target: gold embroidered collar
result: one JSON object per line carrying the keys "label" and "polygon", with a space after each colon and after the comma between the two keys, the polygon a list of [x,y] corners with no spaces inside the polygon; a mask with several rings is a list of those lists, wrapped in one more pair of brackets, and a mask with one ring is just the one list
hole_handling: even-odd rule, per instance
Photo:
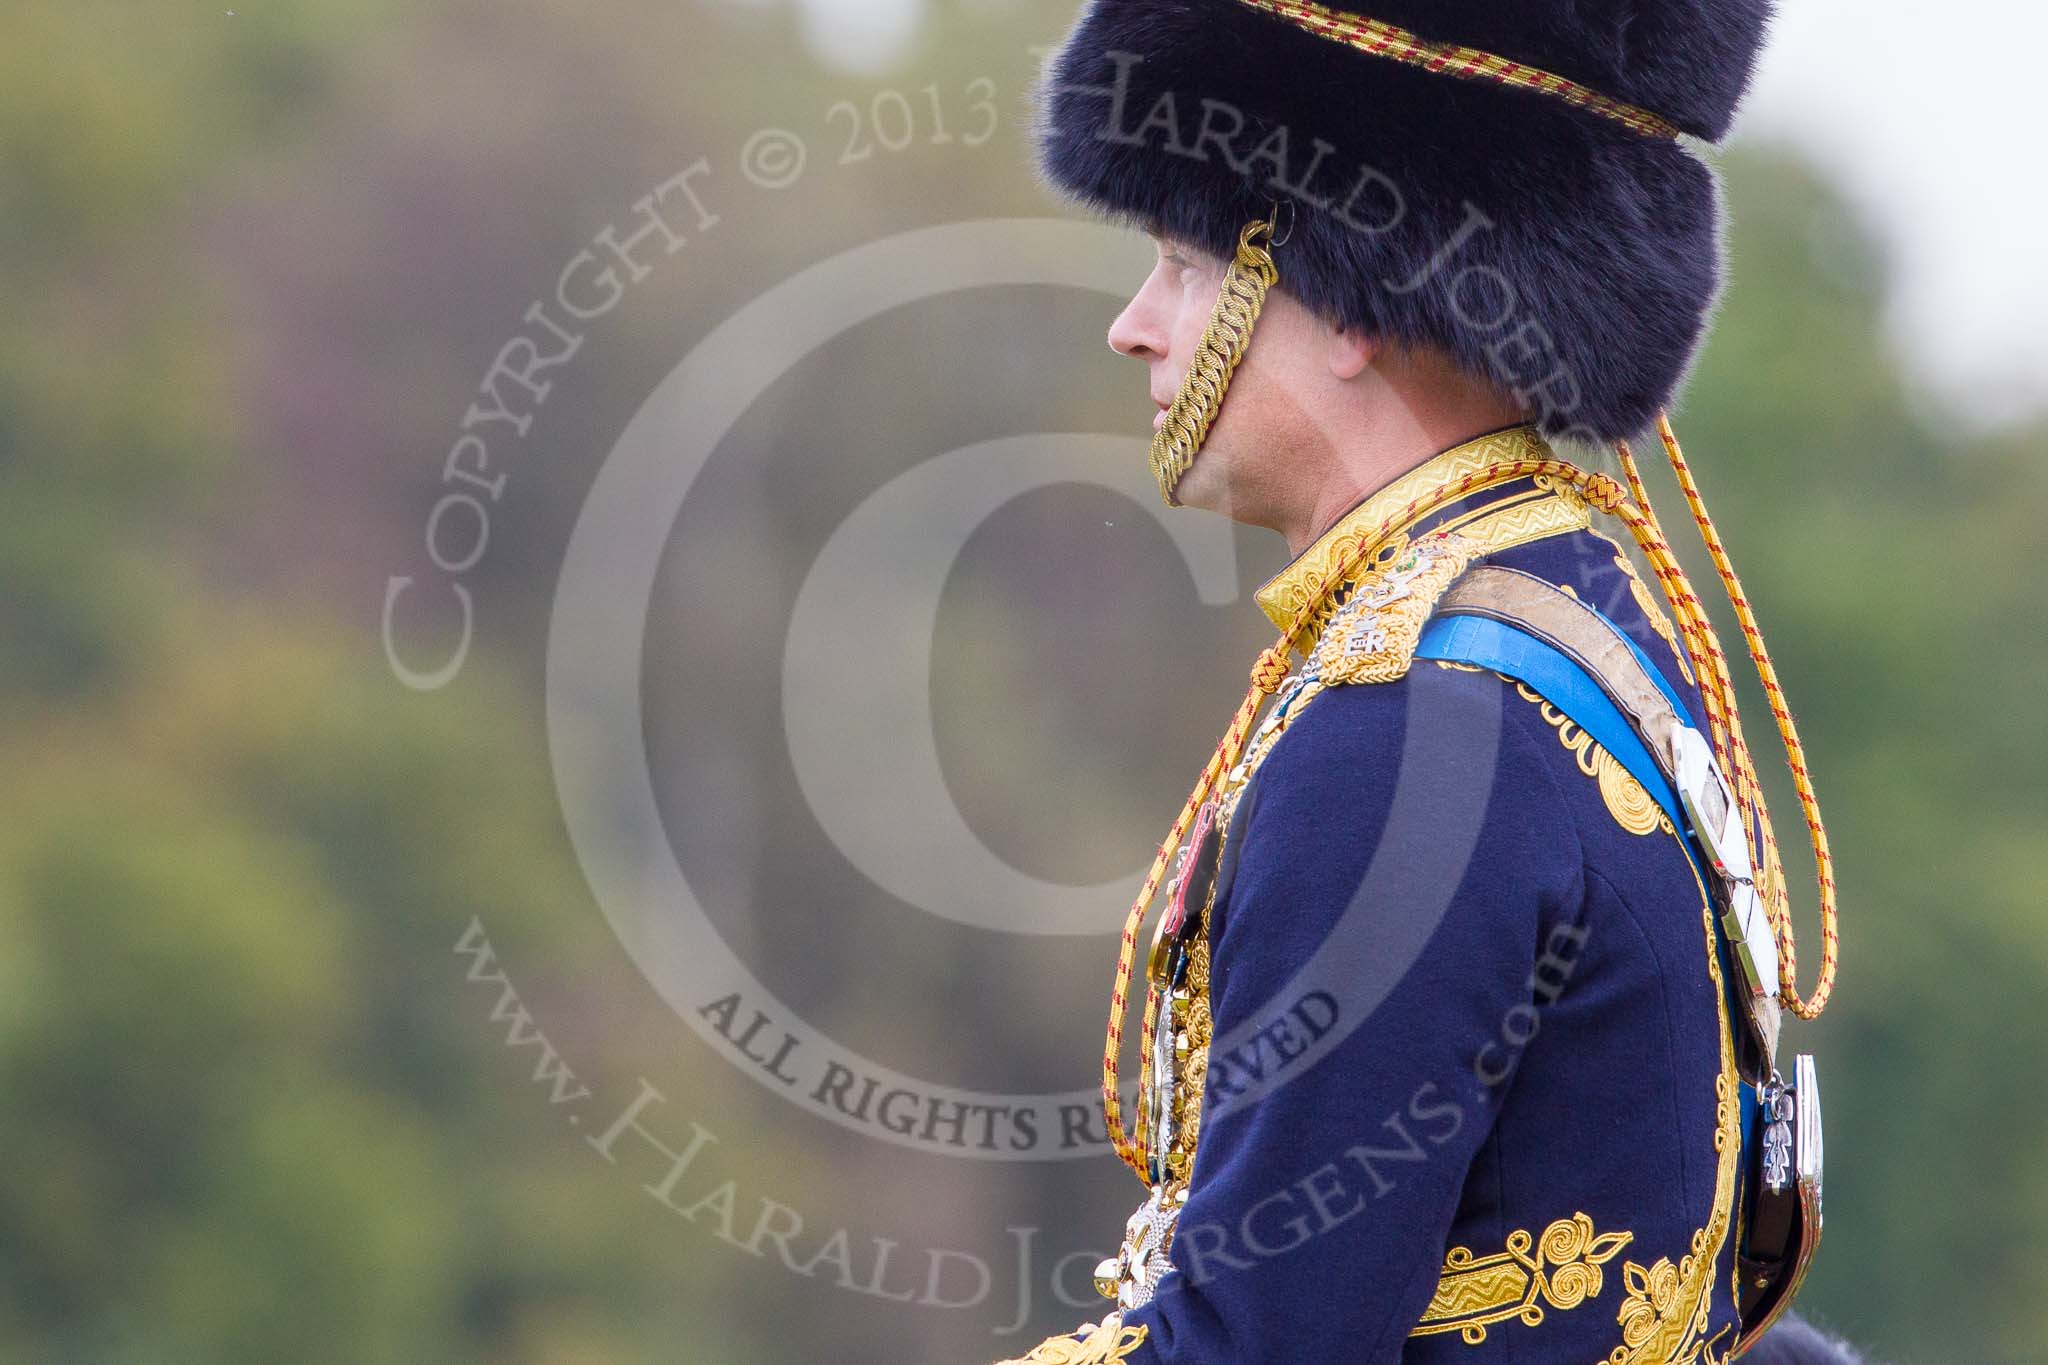
{"label": "gold embroidered collar", "polygon": [[[1511,461],[1554,458],[1551,449],[1532,426],[1520,426],[1492,433],[1444,451],[1379,490],[1333,525],[1254,595],[1262,611],[1279,629],[1286,630],[1303,610],[1314,608],[1308,628],[1295,644],[1304,653],[1313,649],[1329,617],[1362,574],[1395,558],[1422,530],[1455,530],[1488,554],[1590,525],[1590,511],[1575,491],[1545,478],[1518,480],[1395,525],[1368,544],[1382,523],[1405,507],[1487,467]],[[1349,561],[1355,567],[1340,577],[1340,567]]]}

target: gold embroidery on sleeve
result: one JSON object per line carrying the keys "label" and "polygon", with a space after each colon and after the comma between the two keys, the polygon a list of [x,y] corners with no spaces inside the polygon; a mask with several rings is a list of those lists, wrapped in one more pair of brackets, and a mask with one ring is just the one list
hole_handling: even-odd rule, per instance
{"label": "gold embroidery on sleeve", "polygon": [[1109,1365],[1126,1360],[1148,1336],[1148,1329],[1143,1325],[1124,1327],[1120,1314],[1112,1313],[1099,1324],[1078,1329],[1086,1336],[1070,1335],[1050,1339],[1020,1358],[999,1363],[999,1365]]}
{"label": "gold embroidery on sleeve", "polygon": [[1582,1212],[1549,1224],[1539,1239],[1522,1229],[1508,1235],[1504,1252],[1477,1258],[1469,1248],[1452,1247],[1447,1254],[1438,1288],[1411,1337],[1458,1331],[1467,1345],[1485,1342],[1488,1326],[1514,1318],[1533,1327],[1544,1320],[1546,1308],[1567,1311],[1600,1294],[1603,1284],[1602,1267],[1634,1238],[1631,1232],[1596,1234],[1590,1217]]}

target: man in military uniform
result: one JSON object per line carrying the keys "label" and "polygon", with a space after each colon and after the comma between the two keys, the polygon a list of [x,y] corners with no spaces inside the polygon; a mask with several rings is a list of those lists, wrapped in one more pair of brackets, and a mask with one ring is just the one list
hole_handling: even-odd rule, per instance
{"label": "man in military uniform", "polygon": [[[1279,531],[1294,558],[1257,596],[1280,635],[1159,855],[1124,933],[1105,1060],[1105,1109],[1115,1147],[1149,1192],[1097,1282],[1117,1311],[1025,1356],[1063,1362],[1601,1362],[1626,1365],[1849,1358],[1784,1312],[1819,1234],[1819,1116],[1809,1060],[1779,1058],[1779,1013],[1817,1014],[1835,969],[1832,884],[1818,809],[1768,656],[1664,414],[1703,335],[1720,277],[1714,174],[1679,140],[1725,134],[1762,35],[1766,0],[1369,0],[1095,0],[1052,63],[1040,126],[1048,178],[1082,203],[1153,234],[1159,261],[1109,335],[1113,348],[1146,364],[1158,413],[1152,463],[1164,498]],[[1719,642],[1652,512],[1626,439],[1657,428],[1733,602],[1787,746],[1820,869],[1825,927],[1820,985],[1798,995],[1784,883]],[[1559,452],[1616,449],[1627,485]],[[1143,1068],[1135,1106],[1117,1081],[1126,1050]],[[1144,1022],[1135,1048],[1123,1047],[1127,1010]]]}

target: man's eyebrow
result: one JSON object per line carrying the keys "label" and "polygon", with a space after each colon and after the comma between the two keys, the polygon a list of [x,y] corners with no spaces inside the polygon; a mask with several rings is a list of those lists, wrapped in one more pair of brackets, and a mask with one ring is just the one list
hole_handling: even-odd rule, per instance
{"label": "man's eyebrow", "polygon": [[1198,245],[1177,235],[1161,230],[1148,230],[1148,235],[1162,256],[1187,256],[1206,257],[1207,253]]}

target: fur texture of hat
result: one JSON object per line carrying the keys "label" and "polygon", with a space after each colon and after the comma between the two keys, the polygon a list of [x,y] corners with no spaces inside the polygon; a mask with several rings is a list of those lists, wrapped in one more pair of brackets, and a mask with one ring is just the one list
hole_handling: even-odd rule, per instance
{"label": "fur texture of hat", "polygon": [[[1282,209],[1281,287],[1327,321],[1406,345],[1435,347],[1513,394],[1549,434],[1603,444],[1644,430],[1673,399],[1703,338],[1721,283],[1720,192],[1714,173],[1682,141],[1645,134],[1544,93],[1444,75],[1353,48],[1238,0],[1092,0],[1049,66],[1038,109],[1041,166],[1056,189],[1111,218],[1186,240],[1228,260],[1244,224]],[[1769,0],[1373,0],[1327,8],[1398,25],[1429,41],[1464,45],[1551,73],[1656,115],[1700,141],[1722,137],[1747,84],[1768,17]]]}

